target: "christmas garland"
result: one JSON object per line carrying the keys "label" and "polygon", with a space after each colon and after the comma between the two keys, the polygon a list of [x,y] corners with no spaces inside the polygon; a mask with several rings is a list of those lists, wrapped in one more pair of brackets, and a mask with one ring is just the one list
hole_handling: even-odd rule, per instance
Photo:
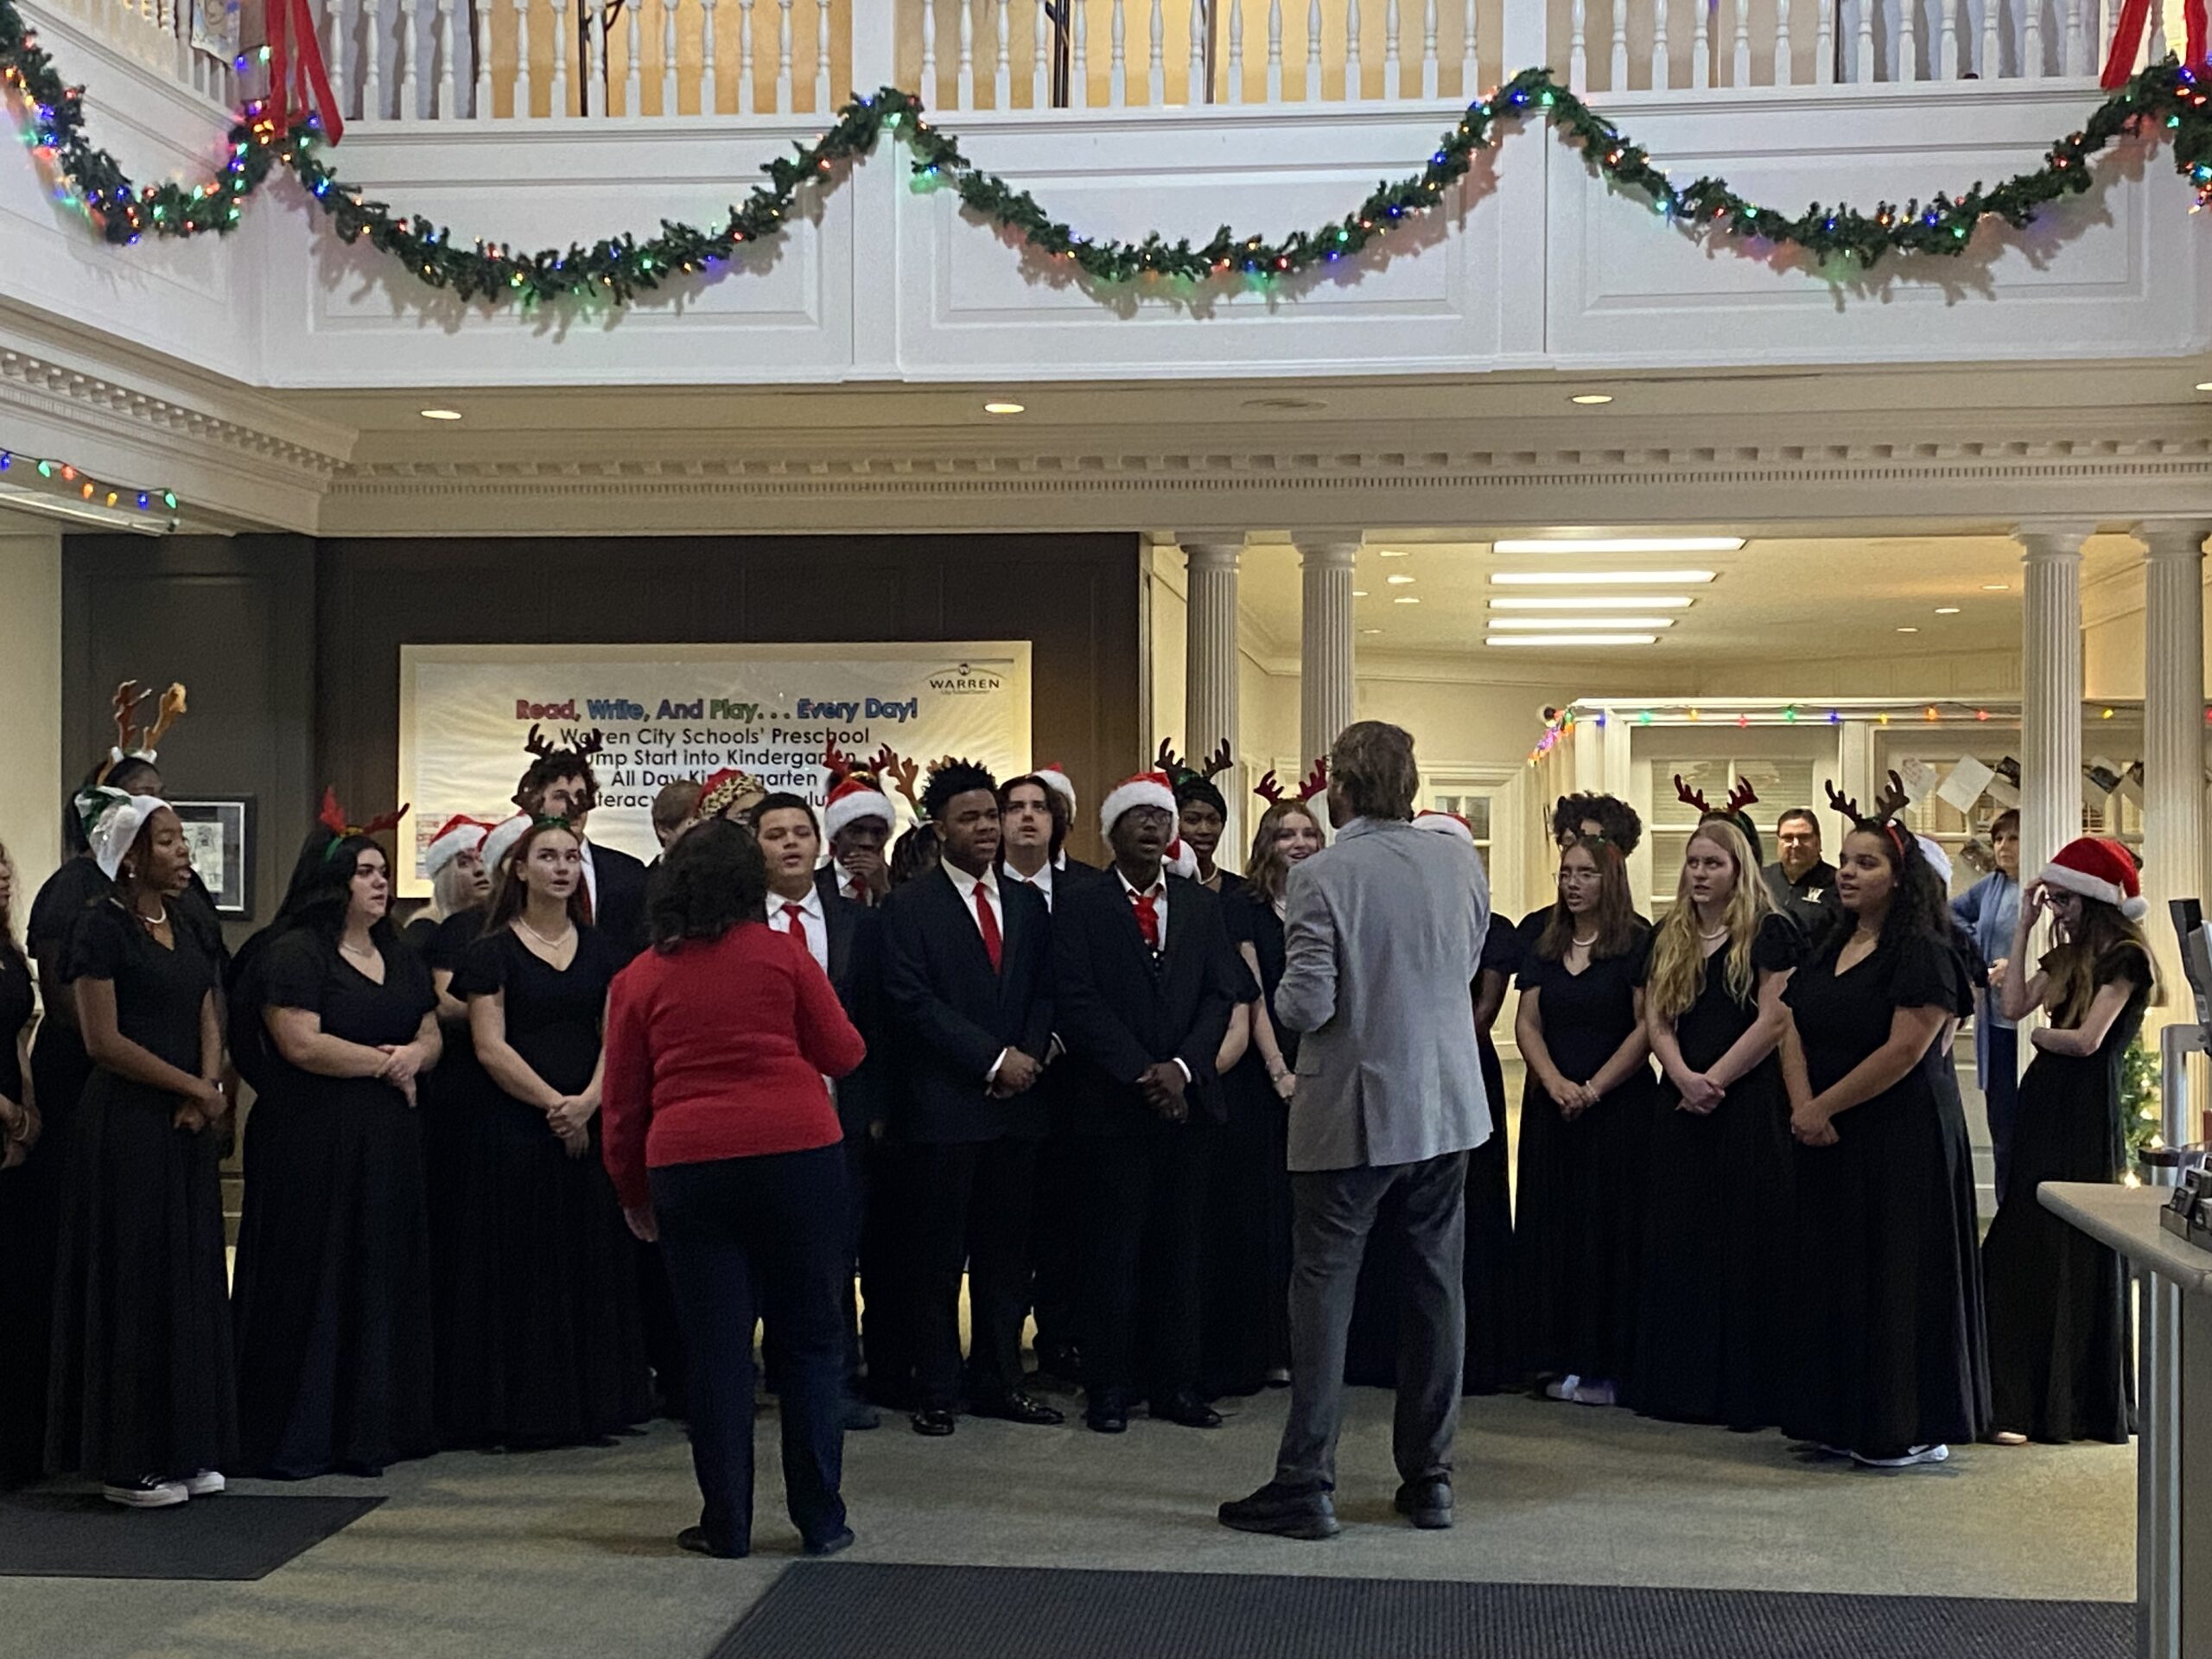
{"label": "christmas garland", "polygon": [[1693,237],[1724,234],[1755,254],[1781,248],[1870,269],[1895,254],[1960,255],[1986,218],[2024,228],[2044,207],[2091,188],[2089,160],[2128,133],[2170,137],[2177,168],[2195,188],[2200,207],[2212,201],[2212,117],[2199,75],[2170,59],[2139,73],[2099,106],[2082,129],[2053,144],[2039,168],[1961,195],[1878,205],[1874,212],[1815,203],[1796,216],[1751,202],[1717,177],[1675,185],[1649,155],[1542,68],[1529,68],[1467,108],[1419,172],[1382,184],[1342,219],[1275,240],[1219,229],[1208,242],[1087,238],[1051,217],[1032,195],[969,162],[954,137],[929,124],[918,97],[891,87],[848,103],[824,135],[765,165],[766,180],[712,229],[664,219],[659,233],[525,253],[480,240],[459,245],[446,228],[367,199],[327,163],[322,125],[312,112],[281,126],[262,103],[246,105],[220,170],[201,181],[135,188],[111,154],[86,138],[80,89],[65,84],[10,0],[0,0],[0,78],[29,105],[32,144],[111,243],[226,232],[239,221],[245,204],[280,167],[295,176],[347,245],[365,239],[429,285],[490,303],[595,297],[620,304],[691,273],[710,270],[780,233],[797,210],[800,191],[867,155],[888,131],[910,150],[916,188],[951,188],[967,208],[1093,281],[1279,282],[1360,254],[1399,226],[1438,207],[1505,127],[1538,118],[1560,131],[1605,180]]}

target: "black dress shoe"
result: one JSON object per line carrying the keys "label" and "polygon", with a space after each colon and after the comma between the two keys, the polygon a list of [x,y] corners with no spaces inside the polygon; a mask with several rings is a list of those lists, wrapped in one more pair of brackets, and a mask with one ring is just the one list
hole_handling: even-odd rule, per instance
{"label": "black dress shoe", "polygon": [[1424,1529],[1444,1529],[1453,1525],[1453,1494],[1450,1481],[1438,1476],[1402,1484],[1395,1497],[1395,1508],[1410,1518],[1414,1528]]}
{"label": "black dress shoe", "polygon": [[1079,1382],[1083,1375],[1083,1363],[1079,1350],[1073,1344],[1063,1342],[1039,1343],[1035,1350],[1038,1373],[1055,1377],[1069,1382]]}
{"label": "black dress shoe", "polygon": [[969,1414],[980,1417],[991,1418],[1031,1426],[1057,1426],[1065,1421],[1063,1412],[1025,1393],[1015,1392],[995,1396],[983,1395],[970,1402]]}
{"label": "black dress shoe", "polygon": [[803,1553],[809,1557],[826,1557],[840,1553],[856,1542],[855,1533],[848,1527],[822,1540],[806,1542],[803,1546]]}
{"label": "black dress shoe", "polygon": [[913,1412],[910,1420],[914,1433],[926,1437],[939,1438],[954,1434],[957,1426],[957,1414],[950,1410],[925,1408]]}
{"label": "black dress shoe", "polygon": [[1325,1491],[1300,1491],[1271,1482],[1245,1499],[1224,1503],[1217,1512],[1221,1523],[1236,1530],[1316,1541],[1336,1535],[1340,1529],[1331,1495]]}
{"label": "black dress shoe", "polygon": [[1217,1427],[1224,1422],[1221,1415],[1194,1394],[1185,1392],[1175,1395],[1164,1401],[1155,1402],[1151,1408],[1152,1418],[1192,1428],[1209,1429]]}
{"label": "black dress shoe", "polygon": [[1085,1413],[1086,1425],[1096,1433],[1117,1434],[1127,1432],[1128,1408],[1126,1399],[1117,1392],[1108,1391],[1093,1397]]}
{"label": "black dress shoe", "polygon": [[718,1550],[712,1545],[702,1527],[696,1525],[683,1529],[677,1538],[680,1548],[687,1552],[720,1559],[744,1559],[749,1553],[747,1549]]}

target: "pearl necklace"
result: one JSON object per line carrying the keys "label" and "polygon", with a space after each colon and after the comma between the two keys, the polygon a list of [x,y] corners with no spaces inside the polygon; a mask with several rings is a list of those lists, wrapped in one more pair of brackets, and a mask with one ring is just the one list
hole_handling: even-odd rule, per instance
{"label": "pearl necklace", "polygon": [[1728,930],[1725,925],[1722,928],[1710,933],[1700,932],[1698,936],[1701,942],[1710,944],[1722,940],[1727,937]]}
{"label": "pearl necklace", "polygon": [[149,917],[133,907],[131,913],[140,925],[151,932],[168,925],[170,919],[164,903],[158,917]]}
{"label": "pearl necklace", "polygon": [[550,950],[559,951],[574,938],[573,925],[567,928],[557,937],[550,938],[530,924],[526,918],[518,915],[516,919],[520,926]]}
{"label": "pearl necklace", "polygon": [[1574,948],[1586,950],[1594,945],[1597,941],[1598,935],[1593,934],[1587,938],[1577,937],[1572,939],[1572,944]]}

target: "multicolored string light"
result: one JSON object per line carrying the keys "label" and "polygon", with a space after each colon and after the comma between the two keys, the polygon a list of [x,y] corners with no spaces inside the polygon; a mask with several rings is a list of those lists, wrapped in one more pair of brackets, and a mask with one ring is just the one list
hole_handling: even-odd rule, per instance
{"label": "multicolored string light", "polygon": [[86,505],[143,516],[149,520],[173,528],[180,505],[175,492],[165,489],[146,489],[100,478],[67,461],[0,449],[0,489],[51,498],[58,504]]}
{"label": "multicolored string light", "polygon": [[1677,186],[1645,151],[1541,68],[1529,68],[1468,106],[1419,171],[1382,184],[1342,218],[1275,239],[1220,228],[1203,245],[1160,236],[1093,240],[1052,217],[1029,193],[970,163],[953,137],[930,124],[918,97],[891,87],[849,101],[823,135],[766,164],[766,179],[710,228],[664,219],[658,234],[640,239],[628,234],[525,253],[480,239],[457,244],[448,228],[365,198],[322,160],[323,131],[312,114],[280,130],[259,103],[247,105],[220,169],[197,181],[135,187],[111,155],[86,138],[80,88],[67,86],[10,0],[0,0],[0,80],[18,93],[29,113],[32,144],[111,242],[227,232],[239,221],[244,205],[279,167],[293,174],[347,244],[365,240],[428,285],[491,303],[593,297],[620,305],[673,281],[726,266],[787,226],[804,187],[829,183],[889,132],[910,151],[916,189],[952,188],[968,209],[1095,283],[1276,283],[1357,256],[1398,228],[1440,207],[1508,125],[1547,120],[1612,185],[1691,237],[1727,236],[1756,257],[1781,248],[1868,270],[1896,254],[1961,255],[1986,219],[2024,228],[2047,206],[2090,188],[2090,160],[2122,136],[2165,137],[2201,207],[2212,201],[2212,112],[2197,73],[2169,60],[2143,70],[2045,154],[2042,166],[1989,187],[1863,210],[1815,203],[1796,216],[1751,201],[1711,175]]}

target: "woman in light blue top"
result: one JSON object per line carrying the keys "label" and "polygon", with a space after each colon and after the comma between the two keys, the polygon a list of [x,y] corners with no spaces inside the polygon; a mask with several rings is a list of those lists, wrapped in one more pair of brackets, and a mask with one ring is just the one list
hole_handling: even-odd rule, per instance
{"label": "woman in light blue top", "polygon": [[[1990,830],[1998,868],[1952,902],[1955,917],[1971,936],[1981,958],[1988,964],[1990,987],[1999,983],[2012,950],[2020,906],[2019,859],[2020,814],[2009,810],[1994,819]],[[1996,1195],[2000,1202],[2005,1196],[2017,1107],[2018,1075],[2016,1029],[2002,1014],[1999,998],[1986,986],[1978,991],[1974,1024],[1978,1081],[1985,1097],[1994,1154]]]}

